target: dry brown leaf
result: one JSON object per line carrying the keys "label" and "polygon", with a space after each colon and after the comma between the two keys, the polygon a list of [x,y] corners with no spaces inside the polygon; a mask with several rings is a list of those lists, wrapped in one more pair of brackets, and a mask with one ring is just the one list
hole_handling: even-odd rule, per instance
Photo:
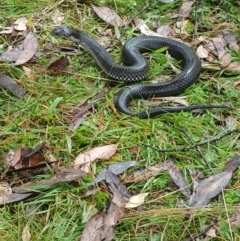
{"label": "dry brown leaf", "polygon": [[240,155],[236,154],[225,164],[225,166],[223,170],[225,172],[235,172],[238,167],[240,164]]}
{"label": "dry brown leaf", "polygon": [[35,188],[36,189],[40,188],[44,186],[48,186],[62,182],[69,182],[77,179],[85,175],[86,173],[81,170],[77,170],[72,168],[68,168],[60,170],[57,174],[56,174],[50,178],[41,180],[41,181],[24,184],[18,187],[13,188],[13,192],[21,194],[32,192]]}
{"label": "dry brown leaf", "polygon": [[238,62],[233,62],[228,65],[225,69],[232,71],[238,71],[236,72],[240,71],[240,61],[236,61]]}
{"label": "dry brown leaf", "polygon": [[36,38],[32,32],[29,32],[26,36],[23,43],[23,50],[20,54],[18,58],[15,63],[15,65],[20,65],[25,63],[31,59],[35,54],[37,50],[38,44],[37,38]]}
{"label": "dry brown leaf", "polygon": [[127,162],[122,162],[109,165],[109,166],[101,171],[100,172],[97,176],[94,181],[91,182],[91,184],[97,183],[101,181],[106,180],[106,175],[107,171],[109,171],[116,175],[120,174],[124,172],[129,168],[136,165],[138,163],[135,161],[125,161]]}
{"label": "dry brown leaf", "polygon": [[3,205],[8,204],[13,202],[17,202],[22,200],[26,198],[31,195],[33,194],[31,193],[11,193],[13,194],[1,195],[0,196],[0,205]]}
{"label": "dry brown leaf", "polygon": [[205,179],[199,183],[194,191],[190,206],[194,206],[194,207],[207,205],[210,201],[213,198],[222,192],[222,191],[227,185],[231,179],[233,173],[229,172],[223,172],[211,176]]}
{"label": "dry brown leaf", "polygon": [[180,189],[179,191],[185,196],[188,198],[191,196],[191,191],[187,182],[179,169],[175,164],[170,164],[168,168],[168,172],[174,182]]}
{"label": "dry brown leaf", "polygon": [[229,219],[232,226],[240,225],[240,205],[238,205],[238,206],[234,213],[229,216]]}
{"label": "dry brown leaf", "polygon": [[80,154],[75,158],[74,163],[74,169],[79,168],[79,166],[82,166],[81,169],[86,172],[89,173],[89,165],[93,162],[98,159],[101,160],[107,160],[115,154],[117,149],[117,145],[115,144],[111,144],[109,145],[102,146],[100,147],[96,147],[90,150],[84,152]]}
{"label": "dry brown leaf", "polygon": [[61,58],[55,61],[48,66],[48,69],[55,71],[64,69],[66,67],[70,65],[69,59],[67,57],[63,57],[63,55]]}
{"label": "dry brown leaf", "polygon": [[197,54],[200,59],[203,59],[208,57],[209,56],[209,52],[203,45],[199,45],[197,49]]}
{"label": "dry brown leaf", "polygon": [[133,173],[125,175],[124,178],[124,183],[128,183],[139,182],[147,179],[153,176],[155,176],[164,171],[168,170],[169,166],[174,162],[172,161],[164,161],[166,162],[162,162],[162,163],[147,167],[145,169],[133,172]]}
{"label": "dry brown leaf", "polygon": [[27,30],[27,24],[28,22],[26,18],[24,17],[23,17],[19,18],[19,19],[15,21],[13,25],[15,30],[19,31],[23,31]]}
{"label": "dry brown leaf", "polygon": [[102,235],[104,227],[104,223],[105,215],[102,211],[100,211],[94,215],[90,218],[86,224],[81,236],[80,241],[101,241],[102,239]]}
{"label": "dry brown leaf", "polygon": [[130,197],[128,202],[125,206],[125,208],[133,208],[143,205],[143,204],[145,200],[145,197],[150,193],[143,193]]}
{"label": "dry brown leaf", "polygon": [[113,26],[123,27],[124,25],[122,18],[116,14],[116,12],[107,7],[98,7],[92,4],[91,5],[96,14],[104,21],[109,24]]}
{"label": "dry brown leaf", "polygon": [[236,36],[230,32],[226,30],[224,30],[223,33],[223,37],[226,42],[229,46],[229,48],[233,51],[239,51],[240,48],[239,47],[237,43],[238,42]]}
{"label": "dry brown leaf", "polygon": [[23,229],[22,234],[22,241],[30,241],[31,239],[31,234],[29,229],[29,225],[27,223]]}
{"label": "dry brown leaf", "polygon": [[192,5],[193,5],[195,1],[184,1],[179,11],[178,16],[182,17],[186,17],[185,18],[189,16],[189,15],[192,10]]}
{"label": "dry brown leaf", "polygon": [[174,36],[174,32],[172,28],[170,27],[172,26],[166,25],[162,26],[160,26],[158,27],[156,32],[158,32],[156,33],[160,35],[159,36],[165,37],[169,37]]}

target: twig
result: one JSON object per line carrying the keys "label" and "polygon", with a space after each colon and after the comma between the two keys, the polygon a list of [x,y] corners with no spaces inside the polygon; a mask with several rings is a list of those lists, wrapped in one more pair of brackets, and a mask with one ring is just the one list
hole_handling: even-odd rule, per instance
{"label": "twig", "polygon": [[[198,152],[204,161],[207,166],[210,171],[211,169],[212,174],[214,174],[214,173],[210,165],[209,164],[209,163],[204,156],[199,146],[195,146],[195,148]],[[192,139],[184,129],[181,131],[184,133],[191,143],[192,144],[194,145],[194,143]]]}
{"label": "twig", "polygon": [[205,235],[208,230],[215,224],[213,223],[212,223],[206,227],[201,231],[197,234],[190,237],[184,240],[185,241],[192,241],[198,238],[203,235]]}
{"label": "twig", "polygon": [[149,147],[156,151],[161,152],[183,152],[196,148],[196,147],[204,145],[208,143],[221,140],[222,138],[235,132],[240,132],[240,129],[236,128],[236,129],[225,131],[227,132],[223,133],[220,135],[208,140],[197,143],[193,145],[177,149],[161,149],[154,147],[150,145],[145,144],[141,144],[144,146]]}

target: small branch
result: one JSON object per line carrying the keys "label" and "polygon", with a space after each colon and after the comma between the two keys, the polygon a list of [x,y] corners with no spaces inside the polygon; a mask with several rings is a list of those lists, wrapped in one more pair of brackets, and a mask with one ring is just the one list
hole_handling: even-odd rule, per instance
{"label": "small branch", "polygon": [[209,225],[197,234],[190,237],[184,240],[185,241],[191,241],[195,240],[201,236],[206,234],[206,232],[215,224],[212,223]]}
{"label": "small branch", "polygon": [[[209,163],[204,156],[199,146],[200,145],[198,145],[194,147],[198,152],[204,161],[207,166],[210,171],[211,169],[212,174],[214,174],[212,169],[210,165],[209,164]],[[192,144],[194,145],[194,142],[193,141],[186,131],[183,129],[182,132],[184,133],[191,143]]]}
{"label": "small branch", "polygon": [[148,147],[149,147],[158,152],[183,152],[196,148],[196,147],[204,145],[208,143],[221,140],[224,137],[231,134],[236,132],[240,132],[240,129],[237,128],[232,130],[226,131],[226,132],[219,135],[220,136],[215,136],[214,138],[204,141],[197,143],[193,145],[177,149],[161,149],[154,147],[150,145],[144,144],[141,145]]}

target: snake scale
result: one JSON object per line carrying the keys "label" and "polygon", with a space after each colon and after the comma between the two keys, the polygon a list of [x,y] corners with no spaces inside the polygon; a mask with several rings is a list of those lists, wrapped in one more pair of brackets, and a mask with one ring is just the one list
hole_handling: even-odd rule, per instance
{"label": "snake scale", "polygon": [[197,81],[201,71],[201,63],[198,57],[192,49],[181,42],[171,39],[162,37],[150,36],[141,36],[130,39],[122,48],[122,55],[125,66],[121,65],[114,62],[114,61],[107,51],[96,41],[88,35],[79,30],[65,26],[58,26],[51,32],[55,36],[67,38],[77,43],[82,45],[85,50],[89,52],[89,53],[104,72],[111,78],[122,81],[129,84],[145,79],[148,75],[149,69],[148,61],[140,54],[145,50],[155,50],[164,47],[166,47],[171,56],[181,61],[183,67],[180,73],[174,78],[172,80],[160,83],[144,84],[138,84],[129,86],[119,93],[115,105],[117,110],[122,113],[133,116],[137,116],[141,118],[145,118],[157,116],[164,113],[175,112],[198,109],[215,108],[229,108],[225,106],[203,105],[181,106],[172,107],[168,106],[158,106],[150,108],[145,111],[138,112],[136,113],[130,110],[128,106],[130,101],[134,99],[147,99],[153,97],[164,97],[177,95],[181,93],[187,88]]}

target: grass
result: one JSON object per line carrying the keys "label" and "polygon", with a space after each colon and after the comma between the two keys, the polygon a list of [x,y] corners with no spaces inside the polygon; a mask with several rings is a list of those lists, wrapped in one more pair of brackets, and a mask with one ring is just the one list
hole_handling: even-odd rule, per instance
{"label": "grass", "polygon": [[[40,1],[36,4],[17,0],[2,0],[0,8],[0,25],[8,26],[21,16],[26,16],[31,27],[35,27],[39,45],[39,50],[43,53],[34,64],[25,64],[32,69],[33,76],[27,79],[21,67],[1,62],[1,71],[18,81],[28,92],[26,96],[20,100],[4,90],[0,90],[0,153],[22,146],[34,147],[41,141],[45,141],[51,147],[51,151],[64,166],[71,166],[73,160],[80,152],[96,146],[113,143],[119,144],[117,154],[109,161],[93,164],[93,170],[97,173],[108,164],[136,158],[128,150],[135,145],[141,148],[137,158],[138,164],[137,169],[173,158],[191,185],[189,171],[198,169],[208,176],[213,172],[207,168],[203,159],[196,150],[166,153],[157,151],[147,145],[162,149],[170,149],[192,145],[183,131],[196,143],[220,134],[224,131],[239,126],[239,112],[235,109],[229,111],[215,110],[207,110],[199,114],[189,112],[163,115],[155,119],[143,120],[122,115],[116,116],[108,105],[123,86],[105,86],[109,81],[86,52],[79,56],[70,57],[71,65],[68,69],[73,75],[51,76],[47,70],[47,66],[61,56],[45,48],[50,45],[75,45],[70,42],[52,37],[49,32],[55,27],[50,17],[56,8],[65,13],[65,24],[78,27],[97,39],[98,35],[97,27],[110,28],[94,14],[90,6],[86,4],[78,4],[73,1],[64,1],[58,2]],[[142,211],[128,210],[126,216],[114,229],[116,236],[115,240],[148,241],[162,240],[166,241],[183,240],[192,235],[198,233],[215,218],[222,222],[217,237],[210,240],[239,240],[239,227],[228,228],[227,214],[231,214],[239,202],[239,188],[240,178],[238,170],[224,192],[226,208],[222,197],[219,202],[213,200],[209,206],[192,210],[192,218],[186,218],[187,209],[183,202],[183,197],[176,187],[170,186],[171,178],[165,173],[143,182],[130,184],[127,188],[131,194],[150,192]],[[24,228],[28,224],[33,240],[53,241],[51,240],[78,240],[89,217],[101,209],[106,209],[108,196],[104,191],[88,198],[82,197],[88,188],[85,179],[74,182],[59,184],[40,191],[38,196],[31,200],[3,206],[0,213],[0,240],[18,241]],[[182,94],[190,104],[199,103],[229,103],[234,107],[239,107],[239,90],[233,85],[240,77],[239,73],[203,70],[200,80]],[[221,28],[216,28],[218,24],[227,22],[238,38],[239,10],[234,7],[235,1],[223,0],[221,2],[202,0],[198,12],[199,30],[196,35],[211,37],[220,33]],[[239,152],[239,133],[235,133],[201,147],[204,156],[215,173],[220,172],[228,158]],[[81,100],[103,90],[107,92],[107,97],[99,102],[93,111],[75,132],[69,131],[66,119],[69,110]],[[139,17],[146,19],[150,27],[152,22],[159,22],[164,25],[172,22],[171,15],[178,12],[180,5],[178,1],[169,4],[165,4],[155,1]],[[100,0],[93,3],[110,7],[122,16],[126,15],[133,16],[147,3],[142,0],[130,1],[126,7],[126,1],[120,0],[110,1]],[[151,79],[158,76],[162,58],[157,61],[152,53]],[[123,37],[122,42],[140,33],[133,32],[131,27],[126,27],[126,33]],[[120,45],[110,52],[119,61]],[[0,45],[9,41],[6,37],[0,36]],[[162,68],[162,75],[169,75],[169,69]],[[239,60],[239,53],[232,53],[234,60]],[[189,40],[195,37],[190,27]],[[194,15],[192,11],[190,22],[194,24]],[[214,19],[213,24],[207,19]],[[215,14],[219,12],[219,19]],[[232,121],[232,125],[227,123]]]}

